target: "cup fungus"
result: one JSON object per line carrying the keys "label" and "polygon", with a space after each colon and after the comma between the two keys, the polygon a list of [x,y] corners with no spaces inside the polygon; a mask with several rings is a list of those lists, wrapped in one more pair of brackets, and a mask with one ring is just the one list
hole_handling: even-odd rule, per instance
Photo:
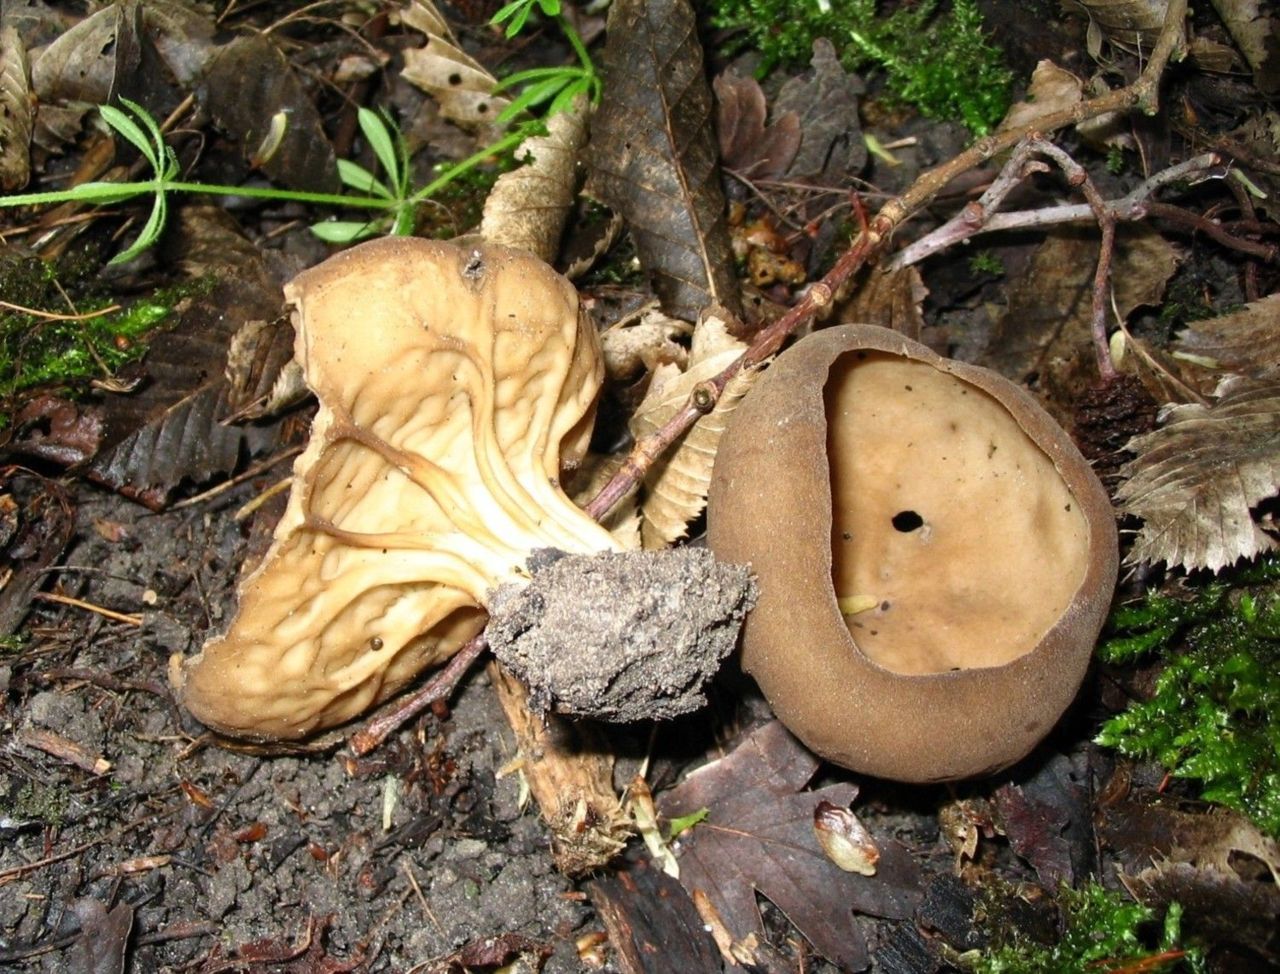
{"label": "cup fungus", "polygon": [[501,584],[525,578],[527,557],[537,547],[580,553],[617,549],[611,537],[567,498],[557,484],[562,458],[584,450],[602,371],[597,339],[570,284],[533,256],[490,245],[465,249],[442,242],[397,238],[361,244],[301,274],[285,288],[295,309],[296,355],[320,404],[307,448],[295,463],[292,494],[264,563],[242,584],[238,614],[229,629],[192,658],[171,660],[171,677],[182,703],[202,722],[223,733],[262,738],[294,738],[344,722],[393,693],[423,669],[443,661],[484,624],[487,594]]}
{"label": "cup fungus", "polygon": [[718,558],[752,564],[760,586],[759,602],[743,628],[743,661],[784,723],[815,752],[838,764],[868,774],[911,782],[952,780],[996,771],[1024,757],[1057,721],[1078,690],[1111,600],[1117,569],[1117,537],[1108,496],[1065,432],[1019,387],[989,370],[941,358],[921,345],[879,327],[852,325],[816,332],[779,357],[737,409],[719,446],[709,500],[709,539]]}

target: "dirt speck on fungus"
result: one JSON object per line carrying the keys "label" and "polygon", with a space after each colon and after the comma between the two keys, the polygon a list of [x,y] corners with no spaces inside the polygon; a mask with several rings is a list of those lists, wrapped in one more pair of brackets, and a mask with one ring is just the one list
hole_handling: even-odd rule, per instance
{"label": "dirt speck on fungus", "polygon": [[745,614],[755,603],[755,586],[746,567],[719,563],[708,549],[694,547],[658,552],[630,552],[583,555],[537,552],[529,564],[534,577],[528,585],[506,585],[494,592],[487,635],[492,652],[527,684],[535,705],[570,715],[619,722],[674,718],[705,705],[704,687],[734,647]]}

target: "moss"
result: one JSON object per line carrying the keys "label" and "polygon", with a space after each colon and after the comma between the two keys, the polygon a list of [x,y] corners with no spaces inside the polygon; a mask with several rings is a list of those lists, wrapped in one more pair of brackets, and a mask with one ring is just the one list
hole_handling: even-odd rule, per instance
{"label": "moss", "polygon": [[971,961],[970,969],[978,974],[1076,974],[1121,969],[1149,972],[1196,972],[1206,970],[1201,952],[1181,944],[1181,906],[1173,902],[1162,919],[1153,910],[1093,881],[1078,890],[1063,889],[1059,896],[1061,935],[1056,944],[1041,945],[1020,932],[1014,932],[1009,941]]}
{"label": "moss", "polygon": [[[15,392],[38,386],[74,386],[94,378],[104,378],[144,355],[147,337],[169,316],[176,301],[192,291],[195,285],[185,285],[179,288],[163,289],[116,312],[71,320],[52,319],[4,308],[0,309],[0,404],[0,429],[8,426],[8,403]],[[66,287],[55,268],[33,257],[0,263],[0,291],[10,303],[44,311],[66,305],[61,291]],[[107,298],[93,294],[76,298],[82,316],[109,305]]]}
{"label": "moss", "polygon": [[852,71],[876,66],[884,71],[888,93],[918,108],[927,117],[961,121],[979,136],[994,127],[1008,110],[1013,76],[1004,63],[1003,53],[987,38],[975,0],[954,0],[949,9],[940,13],[935,0],[900,6],[889,16],[876,16],[876,0],[807,0],[799,5],[789,0],[713,0],[712,24],[741,31],[738,46],[753,45],[761,52],[764,72],[779,64],[800,65],[808,63],[814,38],[825,37],[835,44],[846,67]]}
{"label": "moss", "polygon": [[1128,756],[1157,760],[1175,777],[1198,781],[1201,798],[1231,807],[1249,816],[1259,828],[1273,836],[1280,836],[1280,723],[1270,720],[1280,709],[1280,557],[1268,556],[1238,575],[1231,584],[1215,581],[1185,601],[1154,593],[1135,605],[1118,609],[1110,622],[1111,637],[1098,648],[1102,661],[1120,665],[1151,656],[1163,661],[1150,698],[1139,701],[1105,723],[1096,741]]}
{"label": "moss", "polygon": [[70,795],[64,786],[44,784],[36,781],[29,781],[19,786],[12,797],[10,816],[19,821],[37,821],[48,825],[59,826],[64,822],[70,802]]}

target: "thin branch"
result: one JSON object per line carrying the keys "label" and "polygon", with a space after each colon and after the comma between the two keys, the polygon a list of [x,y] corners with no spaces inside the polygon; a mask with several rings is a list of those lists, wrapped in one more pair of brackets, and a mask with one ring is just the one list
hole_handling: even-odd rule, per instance
{"label": "thin branch", "polygon": [[[1044,171],[1042,166],[1031,169],[1024,168],[1025,157],[1052,143],[1030,138],[1011,158],[988,190],[979,200],[969,204],[958,215],[895,254],[884,266],[886,271],[896,270],[916,263],[950,246],[978,235],[1002,230],[1031,228],[1066,223],[1083,222],[1097,217],[1091,204],[1064,204],[1029,210],[998,213],[994,211],[1020,179],[1009,180],[1020,172],[1025,176],[1031,171]],[[1146,218],[1155,204],[1147,202],[1156,191],[1174,182],[1225,177],[1225,171],[1213,172],[1221,163],[1221,158],[1214,153],[1205,153],[1163,170],[1144,181],[1123,197],[1104,203],[1107,213],[1119,222]]]}
{"label": "thin branch", "polygon": [[392,709],[371,719],[349,739],[349,746],[356,756],[366,755],[376,748],[393,732],[433,703],[448,697],[471,666],[488,648],[487,636],[481,632],[468,641],[448,662],[414,693],[398,701]]}

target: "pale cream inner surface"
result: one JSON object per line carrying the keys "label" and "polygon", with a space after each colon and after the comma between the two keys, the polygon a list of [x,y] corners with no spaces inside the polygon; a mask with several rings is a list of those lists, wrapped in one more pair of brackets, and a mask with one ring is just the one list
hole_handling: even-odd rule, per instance
{"label": "pale cream inner surface", "polygon": [[825,390],[833,511],[833,579],[836,595],[846,607],[875,606],[844,617],[858,649],[880,666],[906,675],[1002,665],[1032,650],[1065,610],[1086,574],[1089,536],[1086,520],[1053,463],[998,401],[974,385],[920,362],[879,352],[850,352],[834,362]]}

